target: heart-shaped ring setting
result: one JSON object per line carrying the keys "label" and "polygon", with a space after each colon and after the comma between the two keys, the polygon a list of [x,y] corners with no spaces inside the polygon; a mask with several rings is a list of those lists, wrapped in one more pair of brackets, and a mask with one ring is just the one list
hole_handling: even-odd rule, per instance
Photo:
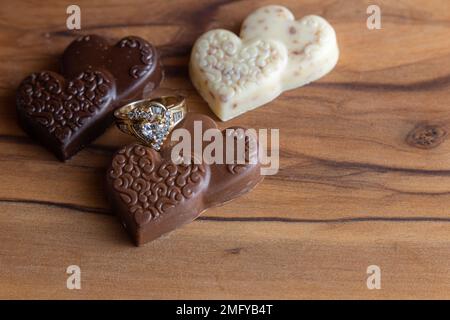
{"label": "heart-shaped ring setting", "polygon": [[131,103],[120,108],[115,113],[117,126],[121,131],[134,136],[146,145],[151,147],[159,152],[164,141],[167,137],[171,129],[183,119],[186,113],[185,100],[182,96],[167,96],[149,100],[143,100]]}

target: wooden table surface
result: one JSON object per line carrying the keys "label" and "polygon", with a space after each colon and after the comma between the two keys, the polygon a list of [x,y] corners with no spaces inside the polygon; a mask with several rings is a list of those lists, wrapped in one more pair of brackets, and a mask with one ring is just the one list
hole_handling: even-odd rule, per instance
{"label": "wooden table surface", "polygon": [[[148,1],[76,1],[81,8],[82,30],[75,32],[66,30],[66,8],[72,1],[1,1],[0,15],[0,298],[403,298],[450,298],[450,142],[445,134],[450,130],[450,0],[391,0],[387,1],[337,0],[301,0],[279,1],[299,17],[315,13],[326,18],[336,29],[341,55],[338,65],[329,75],[310,85],[284,93],[272,103],[225,123],[221,127],[236,125],[257,128],[280,128],[280,169],[277,175],[267,177],[253,192],[222,207],[211,209],[194,222],[158,240],[139,248],[134,247],[108,207],[103,188],[104,175],[114,150],[133,140],[113,128],[68,162],[62,163],[23,133],[16,123],[14,95],[19,82],[29,73],[45,69],[57,70],[59,54],[77,35],[93,33],[118,38],[131,34],[140,36],[159,46],[167,76],[158,93],[181,93],[187,95],[190,109],[213,115],[189,82],[187,64],[192,44],[199,35],[212,28],[222,27],[238,32],[241,22],[254,9],[272,1]],[[369,4],[379,4],[382,16],[382,30],[368,30],[366,9]],[[68,290],[66,269],[70,264],[81,267],[81,290]],[[368,290],[366,269],[370,264],[381,267],[381,290]]]}

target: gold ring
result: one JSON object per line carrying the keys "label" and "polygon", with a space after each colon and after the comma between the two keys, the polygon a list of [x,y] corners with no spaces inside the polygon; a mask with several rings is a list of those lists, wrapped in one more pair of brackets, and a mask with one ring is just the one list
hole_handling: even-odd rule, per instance
{"label": "gold ring", "polygon": [[123,132],[132,135],[137,138],[146,145],[159,151],[169,132],[185,117],[187,111],[184,97],[177,95],[175,96],[164,96],[156,98],[136,101],[123,106],[118,109],[114,112],[117,127]]}

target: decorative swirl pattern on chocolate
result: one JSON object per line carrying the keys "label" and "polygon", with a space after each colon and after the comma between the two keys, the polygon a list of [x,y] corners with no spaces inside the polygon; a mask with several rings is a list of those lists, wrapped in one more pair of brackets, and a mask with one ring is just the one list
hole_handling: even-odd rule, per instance
{"label": "decorative swirl pattern on chocolate", "polygon": [[245,164],[228,164],[227,167],[228,172],[234,175],[234,174],[238,174],[245,170],[245,168],[248,166]]}
{"label": "decorative swirl pattern on chocolate", "polygon": [[112,186],[118,192],[121,199],[129,207],[130,213],[134,215],[135,222],[139,225],[143,225],[165,213],[169,209],[176,206],[184,200],[192,197],[206,174],[206,169],[204,165],[198,165],[194,164],[186,165],[176,165],[166,160],[161,160],[158,153],[150,149],[139,144],[134,144],[122,148],[115,156],[108,174],[110,179],[112,179]]}
{"label": "decorative swirl pattern on chocolate", "polygon": [[149,72],[153,68],[154,62],[154,53],[152,49],[148,43],[139,38],[135,37],[128,37],[121,40],[117,45],[121,48],[132,48],[130,49],[139,48],[141,57],[140,59],[143,65],[135,65],[130,68],[130,74],[133,78],[137,79],[143,76]]}
{"label": "decorative swirl pattern on chocolate", "polygon": [[257,157],[258,149],[250,150],[250,144],[253,143],[256,148],[257,144],[255,137],[250,135],[244,135],[243,131],[239,131],[238,129],[235,134],[235,138],[239,144],[239,140],[245,139],[245,144],[244,153],[245,151],[244,159],[245,163],[237,163],[235,158],[236,163],[226,165],[228,172],[234,175],[242,172],[249,167],[250,159],[255,159],[252,157]]}
{"label": "decorative swirl pattern on chocolate", "polygon": [[209,31],[200,37],[194,46],[192,54],[194,63],[203,81],[206,81],[206,85],[209,91],[223,102],[227,102],[233,99],[237,95],[241,94],[250,88],[259,86],[270,77],[272,73],[279,72],[286,60],[286,55],[277,44],[266,40],[258,40],[248,44],[243,45],[240,39],[234,34],[226,30],[217,29]]}
{"label": "decorative swirl pattern on chocolate", "polygon": [[75,78],[67,83],[62,77],[50,72],[43,72],[31,74],[21,84],[19,88],[17,101],[19,111],[22,110],[32,119],[44,127],[61,142],[67,141],[74,133],[79,128],[83,126],[87,119],[95,114],[103,107],[112,88],[112,84],[103,73],[96,71],[88,71],[80,74]]}

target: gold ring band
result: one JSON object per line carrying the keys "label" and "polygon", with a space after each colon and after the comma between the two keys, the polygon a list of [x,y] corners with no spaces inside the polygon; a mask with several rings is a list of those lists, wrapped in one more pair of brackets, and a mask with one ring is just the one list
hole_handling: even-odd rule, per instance
{"label": "gold ring band", "polygon": [[175,96],[164,96],[156,98],[135,101],[121,107],[114,112],[117,127],[123,132],[134,136],[146,145],[159,151],[169,132],[185,117],[187,110],[184,97],[177,95]]}

